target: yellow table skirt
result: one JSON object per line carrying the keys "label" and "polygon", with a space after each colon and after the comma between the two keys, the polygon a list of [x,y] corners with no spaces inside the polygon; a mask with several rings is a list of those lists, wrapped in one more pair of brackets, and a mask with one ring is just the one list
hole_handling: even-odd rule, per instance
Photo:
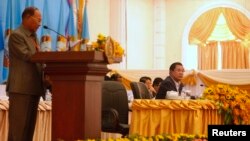
{"label": "yellow table skirt", "polygon": [[[51,141],[51,133],[52,115],[52,110],[51,101],[40,101],[38,109],[38,111],[35,130],[33,138],[33,141]],[[0,98],[0,141],[7,141],[8,133],[8,117],[9,101],[7,100],[1,100]],[[111,133],[101,132],[101,137],[102,139],[113,138],[120,138],[121,136],[121,134],[115,134]]]}
{"label": "yellow table skirt", "polygon": [[209,124],[223,124],[223,120],[221,115],[219,114],[216,106],[214,102],[206,100],[134,100],[132,104],[132,114],[130,128],[130,134],[137,134],[145,136],[151,136],[159,134],[168,133],[177,133],[198,134],[202,134],[207,135],[207,129]]}
{"label": "yellow table skirt", "polygon": [[[51,141],[51,121],[52,123],[51,114],[52,116],[51,109],[51,102],[49,101],[40,101],[38,108],[37,120],[34,134],[33,139],[33,141]],[[0,141],[7,141],[8,131],[8,117],[9,101],[7,100],[1,100],[0,98]]]}

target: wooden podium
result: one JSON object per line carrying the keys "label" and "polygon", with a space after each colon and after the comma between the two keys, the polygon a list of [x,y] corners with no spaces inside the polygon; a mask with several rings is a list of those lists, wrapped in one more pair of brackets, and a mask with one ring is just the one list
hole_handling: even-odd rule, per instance
{"label": "wooden podium", "polygon": [[107,62],[103,52],[92,51],[76,52],[72,51],[70,52],[40,52],[34,55],[32,59],[33,62],[43,63],[46,64],[44,71],[45,74],[49,76],[52,82],[52,141],[71,141],[87,139],[96,139],[101,137],[101,83],[104,79],[105,74],[108,72],[107,66]]}

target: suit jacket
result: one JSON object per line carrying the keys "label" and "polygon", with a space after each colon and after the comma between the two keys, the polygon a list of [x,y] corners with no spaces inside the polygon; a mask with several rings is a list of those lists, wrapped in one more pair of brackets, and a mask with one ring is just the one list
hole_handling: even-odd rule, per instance
{"label": "suit jacket", "polygon": [[[9,59],[10,63],[9,70],[9,74],[6,87],[6,91],[9,92],[25,94],[32,95],[44,95],[45,91],[43,84],[42,68],[41,64],[36,64],[38,63],[31,62],[31,59],[32,55],[36,53],[36,49],[35,45],[34,38],[31,37],[32,33],[21,25],[21,26],[11,33],[9,40],[8,47],[9,45]],[[38,41],[36,37],[35,36],[36,41]]]}
{"label": "suit jacket", "polygon": [[156,99],[165,99],[167,91],[175,91],[179,92],[179,94],[181,93],[183,86],[182,82],[179,87],[179,90],[176,89],[176,86],[173,79],[169,76],[167,77],[166,78],[166,79],[162,81],[160,86],[159,89],[158,93],[156,95]]}

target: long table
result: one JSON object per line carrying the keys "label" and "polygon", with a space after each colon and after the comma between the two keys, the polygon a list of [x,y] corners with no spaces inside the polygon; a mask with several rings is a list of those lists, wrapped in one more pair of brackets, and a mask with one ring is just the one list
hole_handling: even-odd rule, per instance
{"label": "long table", "polygon": [[218,110],[214,102],[207,100],[134,100],[132,104],[132,112],[130,128],[130,134],[137,134],[145,136],[151,136],[166,133],[177,133],[196,134],[200,134],[207,135],[207,126],[210,124],[223,124],[223,120],[222,116],[218,112]]}
{"label": "long table", "polygon": [[[52,114],[52,110],[51,101],[40,101],[39,105],[38,110],[36,125],[34,134],[33,139],[33,141],[51,141],[51,136]],[[5,99],[0,99],[0,141],[7,141],[8,131],[8,117],[9,101],[4,98]],[[117,134],[111,133],[101,132],[101,139],[116,138],[120,138],[121,136],[121,134]]]}

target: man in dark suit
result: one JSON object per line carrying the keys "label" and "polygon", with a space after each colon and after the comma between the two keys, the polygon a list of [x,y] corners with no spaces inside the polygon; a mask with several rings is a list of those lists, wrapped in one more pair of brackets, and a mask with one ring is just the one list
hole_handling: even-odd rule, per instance
{"label": "man in dark suit", "polygon": [[31,62],[32,55],[36,53],[39,49],[39,45],[38,40],[36,36],[36,32],[41,24],[42,16],[38,9],[34,7],[27,7],[22,14],[22,23],[19,28],[18,28],[11,33],[9,40],[9,55],[10,63],[9,74],[6,89],[7,93],[9,96],[9,124],[8,141],[32,141],[33,136],[35,127],[37,112],[39,101],[41,96],[45,94],[44,85],[42,75],[42,66],[39,64]]}
{"label": "man in dark suit", "polygon": [[183,65],[179,62],[176,62],[172,64],[171,65],[169,69],[169,75],[166,79],[162,81],[158,92],[156,96],[156,99],[165,99],[167,91],[175,91],[179,93],[180,96],[183,86],[183,84],[181,82],[182,77],[183,79],[184,69]]}

